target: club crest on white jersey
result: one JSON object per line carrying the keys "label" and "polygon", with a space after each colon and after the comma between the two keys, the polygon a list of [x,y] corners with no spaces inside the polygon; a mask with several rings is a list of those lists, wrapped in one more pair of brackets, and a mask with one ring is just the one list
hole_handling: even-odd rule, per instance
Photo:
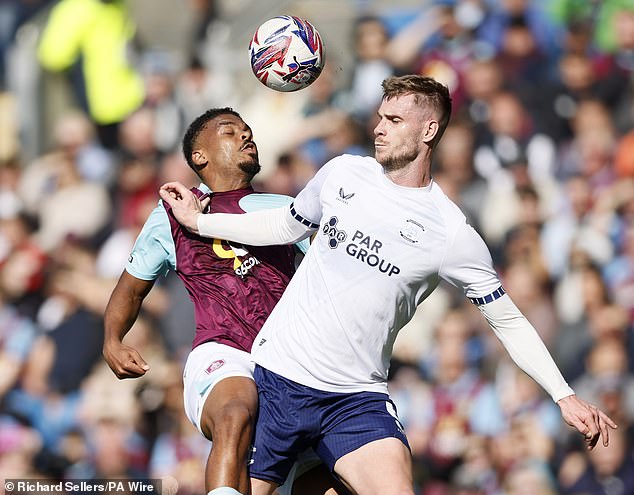
{"label": "club crest on white jersey", "polygon": [[422,236],[425,229],[421,224],[411,219],[407,219],[404,226],[399,232],[402,238],[411,243],[415,244],[419,242]]}

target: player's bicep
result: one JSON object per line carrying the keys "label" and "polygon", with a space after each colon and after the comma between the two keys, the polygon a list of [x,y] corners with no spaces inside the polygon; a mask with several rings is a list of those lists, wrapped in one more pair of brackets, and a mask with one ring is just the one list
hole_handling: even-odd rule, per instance
{"label": "player's bicep", "polygon": [[463,291],[466,296],[475,304],[483,304],[495,300],[504,294],[498,275],[494,269],[490,252],[484,241],[476,231],[469,225],[465,223],[459,227],[452,242],[450,242],[440,273],[442,278]]}
{"label": "player's bicep", "polygon": [[170,269],[174,269],[176,264],[175,255],[175,247],[167,214],[162,206],[158,206],[150,215],[136,241],[125,268],[128,273],[141,280],[153,280],[166,273]]}

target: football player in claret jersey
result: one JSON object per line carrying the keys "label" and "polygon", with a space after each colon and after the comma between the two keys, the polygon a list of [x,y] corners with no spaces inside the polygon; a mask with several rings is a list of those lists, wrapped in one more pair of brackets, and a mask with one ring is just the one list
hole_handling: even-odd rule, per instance
{"label": "football player in claret jersey", "polygon": [[413,495],[410,453],[394,405],[387,394],[387,375],[393,344],[399,330],[411,319],[417,306],[434,290],[441,278],[458,287],[478,307],[514,361],[549,393],[560,407],[564,420],[583,434],[589,448],[593,448],[601,436],[608,444],[609,428],[617,425],[601,411],[577,397],[567,384],[534,328],[514,305],[498,279],[486,244],[432,178],[431,165],[433,152],[449,121],[452,103],[447,88],[429,77],[409,75],[389,78],[383,82],[384,93],[375,130],[375,158],[343,155],[324,165],[290,206],[243,215],[201,214],[192,195],[179,183],[168,183],[161,187],[161,196],[173,205],[176,217],[191,230],[205,236],[216,235],[237,241],[249,238],[254,245],[290,243],[317,232],[310,250],[253,344],[252,354],[257,364],[255,372],[260,402],[251,475],[269,486],[269,494],[283,481],[296,453],[309,446],[356,493],[383,495]]}
{"label": "football player in claret jersey", "polygon": [[[250,352],[254,338],[282,294],[295,270],[296,247],[291,245],[260,247],[228,242],[217,238],[204,238],[189,232],[176,221],[168,204],[160,202],[149,217],[137,239],[129,260],[112,294],[105,313],[105,337],[103,351],[106,361],[118,378],[136,378],[148,372],[149,366],[137,351],[124,343],[123,339],[138,315],[142,302],[159,276],[171,269],[181,278],[194,305],[196,324],[195,339],[184,369],[184,402],[187,416],[202,434],[213,442],[205,473],[206,489],[216,495],[250,493],[247,465],[258,401]],[[236,112],[229,108],[211,109],[191,123],[183,139],[183,151],[188,164],[202,180],[201,185],[191,190],[206,212],[238,213],[289,204],[292,199],[284,196],[255,193],[250,182],[260,169],[257,149],[248,126]]]}

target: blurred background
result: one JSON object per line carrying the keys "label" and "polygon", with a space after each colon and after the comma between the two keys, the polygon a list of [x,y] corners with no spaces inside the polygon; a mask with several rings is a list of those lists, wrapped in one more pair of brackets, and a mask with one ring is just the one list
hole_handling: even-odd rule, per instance
{"label": "blurred background", "polygon": [[[510,361],[475,307],[445,284],[427,300],[397,340],[389,385],[412,446],[416,488],[421,495],[634,495],[634,68],[634,0],[224,0],[1,0],[0,5],[0,478],[174,477],[181,495],[203,493],[203,469],[209,445],[185,418],[182,406],[181,370],[193,336],[192,307],[179,280],[171,274],[157,282],[128,338],[152,367],[144,379],[118,382],[101,358],[104,308],[140,229],[158,199],[157,188],[166,179],[198,184],[179,152],[179,142],[188,123],[210,107],[233,106],[253,128],[263,167],[255,185],[258,190],[295,195],[326,161],[340,153],[372,154],[372,135],[383,79],[391,74],[422,73],[448,84],[454,101],[454,116],[435,156],[434,179],[461,208],[489,245],[506,290],[539,332],[578,395],[598,405],[620,424],[607,448],[585,451],[578,435],[562,424],[557,406]],[[277,14],[292,14],[309,19],[323,35],[327,62],[321,77],[308,89],[292,94],[277,93],[262,86],[250,72],[246,47],[258,24]]]}

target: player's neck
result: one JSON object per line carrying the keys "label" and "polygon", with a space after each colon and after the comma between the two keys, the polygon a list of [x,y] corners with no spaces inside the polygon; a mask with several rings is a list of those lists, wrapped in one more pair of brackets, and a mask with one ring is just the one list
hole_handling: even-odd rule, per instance
{"label": "player's neck", "polygon": [[386,172],[386,176],[393,182],[398,185],[404,187],[419,188],[428,186],[431,182],[431,170],[429,165],[424,165],[417,162],[412,162],[401,169],[389,171]]}
{"label": "player's neck", "polygon": [[249,182],[243,179],[233,178],[227,178],[215,177],[211,179],[207,178],[203,179],[203,181],[210,189],[214,193],[230,191],[241,189],[251,186]]}

